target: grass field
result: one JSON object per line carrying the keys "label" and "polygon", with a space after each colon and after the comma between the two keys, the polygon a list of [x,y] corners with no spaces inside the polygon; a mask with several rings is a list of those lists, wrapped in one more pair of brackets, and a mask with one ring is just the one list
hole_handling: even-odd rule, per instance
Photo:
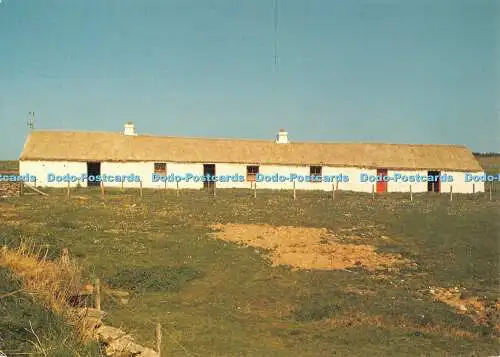
{"label": "grass field", "polygon": [[[68,247],[84,267],[87,278],[99,277],[108,285],[130,291],[133,295],[128,305],[122,305],[105,296],[103,302],[109,324],[131,330],[143,344],[153,346],[155,321],[164,327],[164,351],[166,356],[364,356],[482,356],[498,354],[498,339],[494,330],[495,316],[482,323],[474,322],[474,315],[458,313],[456,308],[433,299],[428,287],[465,288],[468,295],[494,300],[499,294],[498,266],[499,198],[497,190],[491,203],[484,194],[456,195],[451,203],[447,195],[415,194],[413,203],[404,195],[379,196],[372,202],[371,195],[340,192],[333,202],[327,193],[300,192],[294,201],[290,192],[260,192],[255,200],[249,191],[219,190],[215,198],[205,191],[183,191],[179,199],[174,192],[145,191],[142,200],[136,191],[108,191],[104,202],[97,191],[82,189],[72,195],[88,196],[89,200],[74,198],[66,200],[64,191],[48,190],[50,197],[26,196],[0,201],[0,242],[15,246],[22,238],[49,247],[49,257],[57,257],[61,248]],[[245,247],[212,237],[210,224],[258,224],[327,228],[343,244],[371,244],[380,253],[397,253],[416,264],[398,269],[371,271],[360,268],[344,270],[297,270],[287,266],[271,266],[268,251],[254,247]]]}
{"label": "grass field", "polygon": [[0,161],[0,172],[5,170],[9,171],[18,170],[19,168],[19,166],[18,161],[10,160],[12,161]]}
{"label": "grass field", "polygon": [[500,155],[498,154],[494,155],[492,154],[490,155],[476,155],[476,158],[479,162],[485,171],[489,174],[496,174],[500,172]]}

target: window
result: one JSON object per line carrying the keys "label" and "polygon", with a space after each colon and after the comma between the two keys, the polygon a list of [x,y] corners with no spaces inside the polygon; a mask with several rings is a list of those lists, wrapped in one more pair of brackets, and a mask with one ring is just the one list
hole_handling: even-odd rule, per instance
{"label": "window", "polygon": [[256,181],[256,176],[259,172],[259,166],[247,166],[247,181]]}
{"label": "window", "polygon": [[310,169],[311,182],[321,182],[322,171],[322,167],[320,166],[311,166]]}
{"label": "window", "polygon": [[167,172],[166,163],[154,163],[154,172],[155,174],[166,175]]}

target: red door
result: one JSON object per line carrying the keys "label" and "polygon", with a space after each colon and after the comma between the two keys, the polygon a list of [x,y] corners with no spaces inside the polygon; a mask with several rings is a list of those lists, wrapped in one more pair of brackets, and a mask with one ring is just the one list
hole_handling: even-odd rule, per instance
{"label": "red door", "polygon": [[377,176],[376,191],[377,193],[382,192],[387,192],[387,182],[383,180],[383,177],[388,175],[388,170],[386,169],[377,169]]}

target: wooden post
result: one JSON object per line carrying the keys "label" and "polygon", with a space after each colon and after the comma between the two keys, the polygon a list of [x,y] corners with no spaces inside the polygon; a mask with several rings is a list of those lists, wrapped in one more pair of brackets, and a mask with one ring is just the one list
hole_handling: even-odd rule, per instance
{"label": "wooden post", "polygon": [[156,349],[159,357],[161,357],[161,340],[162,338],[161,325],[162,324],[158,323],[156,325],[156,334],[155,332],[156,338]]}
{"label": "wooden post", "polygon": [[435,183],[433,180],[432,185],[432,192],[435,192]]}
{"label": "wooden post", "polygon": [[121,183],[121,192],[124,192],[124,180],[122,180]]}
{"label": "wooden post", "polygon": [[332,200],[336,199],[335,198],[335,184],[332,184]]}
{"label": "wooden post", "polygon": [[293,198],[295,201],[296,197],[296,184],[294,179],[293,184]]}
{"label": "wooden post", "polygon": [[376,185],[372,184],[372,200],[376,199],[375,198],[375,186]]}
{"label": "wooden post", "polygon": [[139,187],[140,192],[140,196],[142,199],[143,195],[143,189],[142,180],[140,180],[140,189]]}
{"label": "wooden post", "polygon": [[70,199],[70,183],[68,180],[67,191],[66,195],[68,200]]}
{"label": "wooden post", "polygon": [[336,190],[338,190],[339,183],[340,182],[336,181]]}
{"label": "wooden post", "polygon": [[489,200],[492,201],[492,190],[493,182],[491,182],[489,188]]}
{"label": "wooden post", "polygon": [[101,302],[100,283],[100,279],[96,278],[98,279],[95,279],[95,307],[99,312],[101,309]]}
{"label": "wooden post", "polygon": [[453,194],[452,185],[450,185],[450,201],[454,200],[453,199]]}
{"label": "wooden post", "polygon": [[216,184],[214,181],[213,188],[213,195],[215,198],[216,194]]}
{"label": "wooden post", "polygon": [[413,199],[412,190],[412,186],[410,183],[409,187],[410,193],[410,201],[414,200]]}
{"label": "wooden post", "polygon": [[[61,251],[61,265],[66,266],[70,265],[69,264],[69,250],[67,248],[63,248]],[[44,260],[46,257],[45,255]]]}
{"label": "wooden post", "polygon": [[104,201],[105,197],[104,184],[104,182],[103,181],[100,182],[101,196]]}
{"label": "wooden post", "polygon": [[472,188],[473,194],[475,194],[475,183],[473,183]]}
{"label": "wooden post", "polygon": [[24,192],[23,193],[24,189],[24,184],[22,180],[20,180],[19,185],[19,195],[22,196]]}
{"label": "wooden post", "polygon": [[37,179],[35,176],[34,185],[35,189],[37,186],[36,181],[37,183]]}
{"label": "wooden post", "polygon": [[254,185],[254,197],[255,199],[257,195],[256,192],[257,182],[255,180]]}
{"label": "wooden post", "polygon": [[178,199],[179,196],[179,181],[176,181],[176,195]]}

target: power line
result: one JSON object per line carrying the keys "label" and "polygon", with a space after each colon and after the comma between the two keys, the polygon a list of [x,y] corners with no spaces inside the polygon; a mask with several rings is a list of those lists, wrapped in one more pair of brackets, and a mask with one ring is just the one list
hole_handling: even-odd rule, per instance
{"label": "power line", "polygon": [[278,43],[279,15],[278,0],[273,0],[274,20],[274,65],[276,72],[278,68],[278,58],[279,60],[278,51]]}

